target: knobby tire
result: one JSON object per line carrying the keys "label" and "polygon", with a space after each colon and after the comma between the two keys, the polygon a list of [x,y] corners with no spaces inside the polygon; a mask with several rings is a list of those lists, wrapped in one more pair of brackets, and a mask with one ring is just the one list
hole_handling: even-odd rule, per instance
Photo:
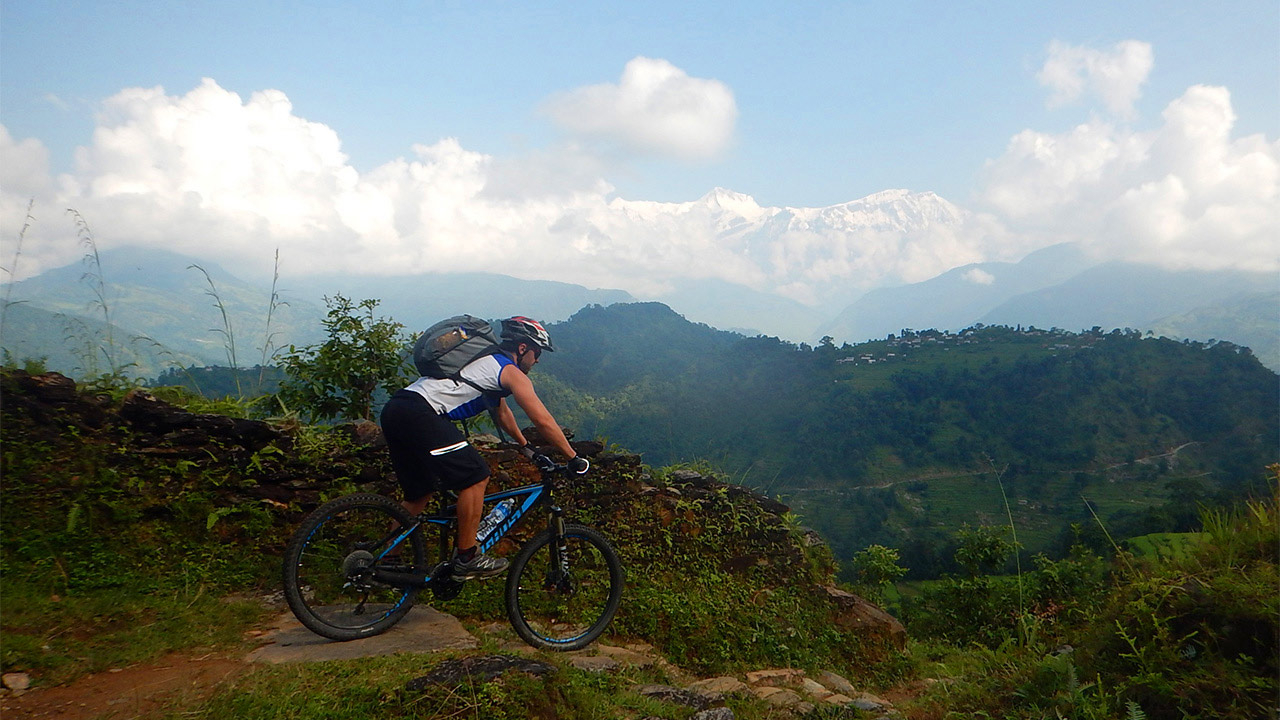
{"label": "knobby tire", "polygon": [[343,641],[376,635],[395,625],[412,608],[418,589],[410,587],[397,587],[372,580],[370,574],[377,568],[395,571],[423,568],[426,562],[422,527],[415,531],[393,551],[384,555],[387,545],[378,543],[393,534],[393,528],[408,528],[414,519],[399,503],[381,495],[362,493],[334,499],[310,514],[289,542],[283,562],[283,582],[286,600],[293,613],[304,626],[323,637]]}
{"label": "knobby tire", "polygon": [[604,536],[592,528],[575,524],[566,524],[565,543],[568,553],[568,576],[553,562],[555,538],[551,530],[544,530],[524,545],[512,563],[508,573],[505,596],[507,614],[516,633],[531,646],[545,650],[566,651],[582,649],[595,640],[609,625],[621,603],[624,581],[623,567],[616,551]]}

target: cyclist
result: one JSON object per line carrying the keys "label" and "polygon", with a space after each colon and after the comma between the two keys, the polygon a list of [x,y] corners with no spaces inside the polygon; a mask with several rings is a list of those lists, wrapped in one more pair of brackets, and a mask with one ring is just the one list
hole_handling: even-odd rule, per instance
{"label": "cyclist", "polygon": [[403,506],[415,516],[424,510],[432,493],[443,488],[457,493],[457,535],[453,566],[455,579],[465,580],[492,577],[505,571],[509,561],[479,553],[476,537],[490,470],[484,459],[452,421],[468,418],[490,409],[498,426],[520,444],[526,457],[542,462],[524,436],[504,398],[512,396],[545,439],[568,458],[568,468],[579,474],[587,472],[589,461],[576,455],[559,426],[538,397],[528,375],[543,351],[554,351],[549,335],[539,321],[517,315],[501,322],[501,351],[472,361],[459,374],[466,382],[424,376],[394,394],[384,408],[380,418],[396,475],[404,493]]}

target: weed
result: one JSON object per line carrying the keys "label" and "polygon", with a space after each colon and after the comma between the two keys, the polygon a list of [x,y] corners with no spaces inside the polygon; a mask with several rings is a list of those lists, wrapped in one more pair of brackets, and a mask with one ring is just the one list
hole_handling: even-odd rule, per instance
{"label": "weed", "polygon": [[225,305],[217,291],[216,286],[212,278],[204,268],[197,264],[189,265],[187,269],[196,269],[203,275],[209,287],[204,293],[213,299],[215,306],[220,312],[222,327],[210,330],[221,335],[224,341],[224,349],[230,367],[235,375],[237,394],[242,395],[239,379],[234,330]]}
{"label": "weed", "polygon": [[0,267],[8,275],[3,303],[0,307],[0,342],[3,342],[5,321],[11,302],[11,296],[22,251],[22,245],[26,234],[34,219],[32,212],[34,205],[34,198],[31,198],[28,203],[23,225],[19,232],[16,243],[13,260],[7,268]]}

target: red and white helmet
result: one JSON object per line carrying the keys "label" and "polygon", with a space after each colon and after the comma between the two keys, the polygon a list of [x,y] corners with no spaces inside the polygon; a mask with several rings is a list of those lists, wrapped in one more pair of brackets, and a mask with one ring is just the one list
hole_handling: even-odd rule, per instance
{"label": "red and white helmet", "polygon": [[514,316],[502,321],[501,339],[515,343],[523,342],[534,345],[544,351],[555,351],[548,333],[540,322],[524,316]]}

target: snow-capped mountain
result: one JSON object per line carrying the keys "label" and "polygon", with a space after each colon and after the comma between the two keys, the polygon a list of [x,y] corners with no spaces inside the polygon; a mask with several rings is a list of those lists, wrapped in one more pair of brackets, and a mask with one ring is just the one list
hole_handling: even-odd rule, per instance
{"label": "snow-capped mountain", "polygon": [[598,231],[613,238],[623,233],[659,252],[686,252],[689,261],[670,274],[671,279],[714,279],[785,297],[812,306],[843,306],[871,288],[926,279],[960,264],[1003,258],[988,257],[992,237],[1000,232],[997,225],[932,193],[890,190],[838,205],[816,208],[764,207],[749,195],[718,188],[697,200],[681,203],[636,202],[616,199],[609,205],[615,216]]}

